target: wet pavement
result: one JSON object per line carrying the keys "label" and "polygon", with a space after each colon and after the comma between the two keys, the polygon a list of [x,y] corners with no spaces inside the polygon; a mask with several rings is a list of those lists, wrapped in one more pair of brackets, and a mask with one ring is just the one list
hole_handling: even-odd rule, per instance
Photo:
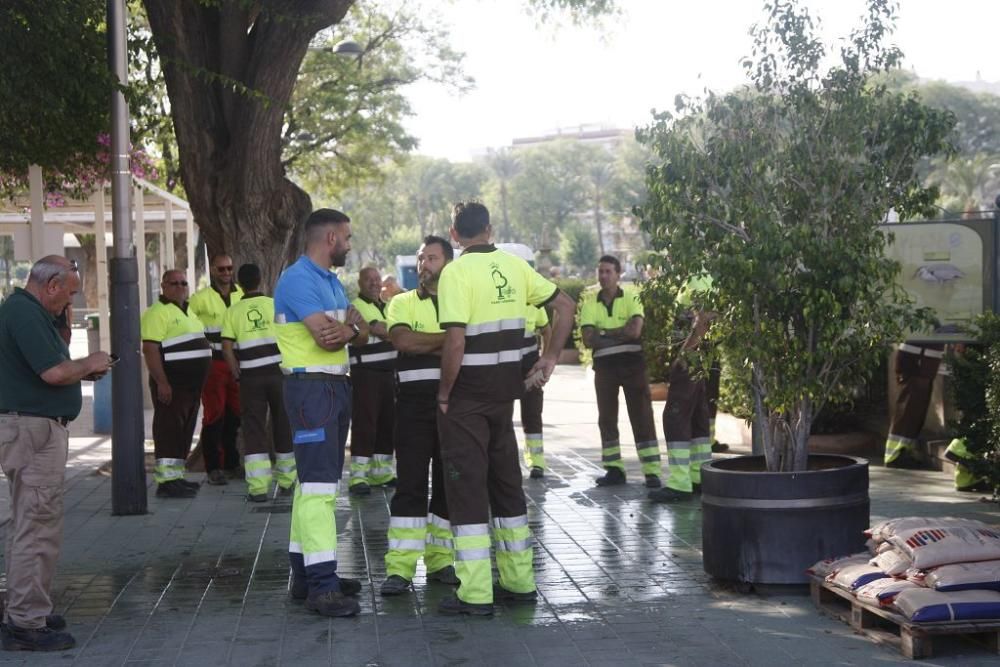
{"label": "wet pavement", "polygon": [[[158,499],[150,492],[149,515],[129,517],[110,516],[110,478],[90,472],[91,459],[108,450],[107,440],[73,437],[72,448],[79,456],[67,483],[65,542],[55,589],[56,610],[66,615],[79,646],[70,652],[43,655],[0,652],[0,665],[343,665],[347,666],[570,665],[857,665],[905,661],[899,654],[854,634],[847,625],[819,614],[802,588],[745,592],[712,582],[701,569],[701,512],[697,501],[668,507],[647,503],[633,448],[623,445],[630,480],[627,486],[597,489],[599,450],[592,384],[581,368],[561,366],[546,392],[546,455],[551,468],[544,480],[525,480],[540,597],[537,605],[497,605],[494,618],[449,617],[436,613],[436,603],[453,590],[441,584],[427,584],[420,569],[413,594],[383,599],[376,592],[383,578],[390,491],[377,489],[367,498],[340,497],[337,504],[340,573],[363,580],[360,616],[350,619],[325,619],[287,598],[289,500],[281,497],[260,505],[245,503],[242,483],[205,487],[191,500]],[[874,468],[871,487],[873,519],[912,514],[970,516],[997,522],[996,507],[950,491],[950,481],[941,473]],[[924,664],[996,665],[997,659],[979,648],[958,643]],[[622,408],[622,442],[632,442]]]}

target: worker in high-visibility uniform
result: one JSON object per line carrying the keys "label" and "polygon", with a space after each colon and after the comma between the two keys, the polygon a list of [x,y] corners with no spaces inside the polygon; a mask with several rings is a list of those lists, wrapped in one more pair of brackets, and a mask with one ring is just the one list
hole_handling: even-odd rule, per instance
{"label": "worker in high-visibility uniform", "polygon": [[699,276],[688,281],[679,293],[676,302],[683,312],[679,318],[675,337],[680,341],[679,350],[668,371],[668,391],[662,418],[668,458],[668,474],[665,487],[648,492],[648,498],[655,502],[666,503],[690,499],[694,491],[700,488],[702,465],[711,459],[710,412],[707,398],[705,377],[698,366],[692,367],[688,355],[699,347],[715,314],[702,306],[713,285],[710,276]]}
{"label": "worker in high-visibility uniform", "polygon": [[305,224],[306,253],[282,273],[275,290],[275,330],[285,375],[284,394],[286,411],[291,426],[298,481],[293,499],[289,551],[292,574],[290,592],[293,599],[304,599],[307,608],[325,616],[352,616],[361,609],[353,597],[360,591],[360,581],[337,576],[337,543],[335,507],[351,413],[351,399],[347,345],[366,341],[368,325],[348,301],[344,288],[330,267],[343,266],[351,247],[351,220],[340,211],[319,208],[310,215]]}
{"label": "worker in high-visibility uniform", "polygon": [[[420,288],[394,296],[388,308],[389,335],[399,354],[396,360],[397,392],[395,439],[397,462],[397,487],[391,501],[387,551],[385,559],[387,577],[379,589],[382,596],[401,595],[409,590],[420,558],[424,559],[428,581],[455,585],[459,583],[454,570],[454,549],[447,504],[445,498],[440,446],[435,413],[440,374],[440,352],[445,336],[438,323],[437,287],[441,271],[453,257],[453,249],[446,239],[428,235],[417,252],[417,269],[420,281]],[[428,465],[431,470],[431,490],[428,504]]]}
{"label": "worker in high-visibility uniform", "polygon": [[644,312],[639,293],[633,286],[620,286],[621,264],[615,256],[605,255],[599,259],[597,274],[601,289],[588,291],[581,296],[579,319],[583,344],[593,350],[594,384],[597,398],[598,418],[602,449],[602,464],[606,474],[596,480],[598,486],[620,485],[627,481],[622,459],[618,425],[618,405],[619,387],[623,390],[637,452],[647,488],[660,488],[661,463],[645,360],[641,342]]}
{"label": "worker in high-visibility uniform", "polygon": [[885,446],[884,463],[885,467],[906,468],[922,467],[921,456],[918,450],[918,437],[923,427],[933,390],[933,385],[944,355],[944,344],[919,344],[907,342],[899,345],[895,354],[896,381],[899,390],[892,413],[892,418]]}
{"label": "worker in high-visibility uniform", "polygon": [[[530,389],[526,389],[520,400],[520,412],[522,428],[525,440],[525,460],[528,467],[530,479],[539,479],[544,477],[545,465],[542,416],[544,401],[544,393],[541,385]],[[546,309],[530,306],[526,317],[524,342],[522,348],[522,369],[526,379],[540,356],[540,350],[550,343],[551,329]]]}
{"label": "worker in high-visibility uniform", "polygon": [[[520,365],[526,307],[551,305],[556,314],[552,343],[529,374],[528,386],[544,384],[555,367],[558,353],[571,330],[574,308],[573,301],[521,259],[497,249],[490,242],[492,232],[486,207],[476,202],[455,204],[451,235],[464,249],[462,256],[444,268],[439,283],[439,320],[447,335],[442,349],[441,376],[437,399],[446,496],[455,542],[455,570],[461,582],[456,596],[442,600],[438,607],[442,613],[485,615],[493,614],[493,601],[534,602],[537,598],[532,561],[533,550],[513,422],[513,401],[522,395],[526,384]],[[499,575],[498,586],[492,586],[490,549],[492,529]]]}
{"label": "worker in high-visibility uniform", "polygon": [[968,450],[965,438],[956,438],[951,441],[945,452],[945,457],[955,464],[954,479],[956,490],[962,492],[987,492],[994,491],[987,478],[976,475],[973,471],[972,464],[975,459],[973,454]]}
{"label": "worker in high-visibility uniform", "polygon": [[[283,378],[280,368],[281,357],[274,331],[274,301],[260,290],[261,272],[256,264],[243,264],[237,274],[238,285],[244,290],[243,298],[227,310],[221,332],[224,356],[234,379],[239,383],[240,403],[243,409],[244,463],[248,499],[252,502],[266,502],[273,477],[277,477],[277,485],[281,495],[291,495],[296,479],[295,462],[291,441],[291,433],[283,399]],[[275,474],[272,476],[272,464],[266,424],[268,415],[271,419]]]}
{"label": "worker in high-visibility uniform", "polygon": [[234,477],[239,475],[239,453],[236,446],[240,421],[239,388],[231,374],[222,352],[221,330],[226,310],[242,298],[242,290],[235,284],[234,265],[230,256],[216,253],[210,260],[210,284],[191,296],[189,308],[202,322],[212,350],[212,362],[202,395],[203,418],[200,445],[209,484],[222,485],[227,484],[227,476]]}
{"label": "worker in high-visibility uniform", "polygon": [[212,352],[204,333],[204,325],[190,309],[187,302],[188,284],[183,271],[167,270],[162,277],[160,298],[141,317],[142,352],[148,369],[154,412],[152,427],[155,460],[154,471],[158,497],[181,498],[195,496],[199,484],[184,480],[186,459],[191,447],[202,389],[211,364]]}
{"label": "worker in high-visibility uniform", "polygon": [[358,281],[360,295],[351,302],[369,325],[369,338],[365,345],[351,345],[349,351],[351,367],[352,395],[350,490],[351,495],[368,495],[372,486],[391,485],[395,479],[393,460],[393,431],[395,419],[394,378],[396,351],[388,337],[386,325],[386,304],[380,300],[381,280],[378,270],[368,266],[360,271]]}

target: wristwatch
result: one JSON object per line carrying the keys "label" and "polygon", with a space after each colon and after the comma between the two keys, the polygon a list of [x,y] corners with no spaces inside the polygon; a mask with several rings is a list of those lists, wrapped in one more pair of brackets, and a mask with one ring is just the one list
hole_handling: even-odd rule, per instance
{"label": "wristwatch", "polygon": [[599,336],[602,337],[606,336],[606,329],[599,329]]}
{"label": "wristwatch", "polygon": [[359,336],[361,331],[359,326],[356,324],[352,324],[349,326],[353,329],[354,333],[348,341],[349,343],[355,339]]}

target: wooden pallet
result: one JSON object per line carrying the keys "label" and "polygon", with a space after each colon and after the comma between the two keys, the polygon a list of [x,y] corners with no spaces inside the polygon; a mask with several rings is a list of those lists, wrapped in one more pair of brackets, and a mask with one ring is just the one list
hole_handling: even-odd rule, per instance
{"label": "wooden pallet", "polygon": [[944,636],[959,637],[976,642],[992,653],[1000,653],[1000,620],[980,621],[957,621],[926,623],[914,623],[894,611],[861,601],[849,592],[831,585],[820,578],[812,577],[809,585],[813,602],[822,613],[846,622],[857,632],[876,642],[890,646],[899,651],[907,658],[918,659],[932,657],[933,638]]}

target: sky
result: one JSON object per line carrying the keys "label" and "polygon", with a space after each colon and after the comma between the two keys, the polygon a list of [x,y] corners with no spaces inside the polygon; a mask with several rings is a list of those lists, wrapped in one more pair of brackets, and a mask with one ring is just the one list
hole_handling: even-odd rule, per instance
{"label": "sky", "polygon": [[[618,0],[623,15],[599,29],[538,24],[519,0],[439,0],[435,3],[453,48],[465,53],[464,71],[476,79],[476,88],[461,97],[429,82],[413,85],[406,91],[416,114],[406,125],[420,140],[419,154],[465,161],[489,147],[508,146],[515,137],[537,136],[561,128],[595,124],[616,127],[632,127],[649,122],[651,108],[670,110],[676,94],[700,95],[705,88],[724,92],[746,81],[740,61],[751,52],[750,26],[762,19],[763,0]],[[923,78],[953,81],[1000,81],[1000,43],[995,34],[1000,21],[1000,3],[995,0],[901,0],[897,30],[892,39],[905,53],[905,66]],[[864,0],[808,0],[804,2],[821,21],[821,33],[829,44],[849,34],[864,11]]]}

